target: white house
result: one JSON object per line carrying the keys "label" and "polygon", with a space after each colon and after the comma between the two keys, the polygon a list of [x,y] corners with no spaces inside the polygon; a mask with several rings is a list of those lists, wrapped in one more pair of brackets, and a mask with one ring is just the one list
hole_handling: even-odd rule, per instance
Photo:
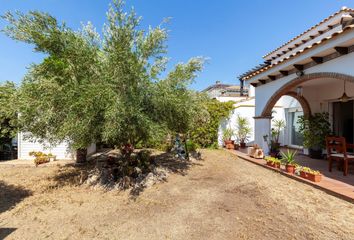
{"label": "white house", "polygon": [[[264,56],[265,63],[240,76],[243,83],[255,89],[255,126],[255,142],[263,147],[266,143],[263,138],[264,135],[269,135],[271,127],[272,110],[283,95],[297,100],[305,115],[318,112],[329,112],[333,132],[337,135],[346,137],[348,143],[354,141],[354,103],[353,99],[354,93],[354,10],[349,8],[343,8],[297,36],[273,51]],[[296,109],[300,106],[293,105],[292,114],[288,114],[287,119],[297,117]]]}
{"label": "white house", "polygon": [[[236,126],[236,119],[238,115],[240,115],[247,118],[251,126],[255,125],[255,120],[254,120],[256,104],[255,103],[255,96],[254,87],[251,86],[250,88],[236,85],[229,85],[216,82],[216,84],[210,86],[202,91],[207,93],[209,97],[214,98],[221,102],[226,102],[231,101],[235,102],[234,109],[229,118],[224,121],[221,125],[219,129],[218,136],[218,142],[220,146],[223,144],[222,135],[223,137],[223,131],[227,128],[231,128],[235,130]],[[280,119],[287,120],[289,113],[294,112],[301,115],[302,111],[301,106],[299,106],[297,101],[293,101],[293,99],[289,97],[282,97],[274,107],[272,115],[276,119]],[[292,127],[289,125],[282,134],[280,140],[283,145],[297,145],[295,144],[289,144],[289,134],[287,134],[288,130],[287,129]],[[255,137],[255,132],[253,126],[252,131],[249,138],[248,144],[253,144]]]}

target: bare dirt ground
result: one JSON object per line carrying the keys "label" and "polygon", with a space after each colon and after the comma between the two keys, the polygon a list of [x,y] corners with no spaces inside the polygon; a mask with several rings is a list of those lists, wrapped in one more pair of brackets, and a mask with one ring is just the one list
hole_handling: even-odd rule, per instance
{"label": "bare dirt ground", "polygon": [[78,177],[76,168],[55,166],[45,167],[0,167],[0,238],[15,239],[222,239],[354,239],[354,205],[331,196],[321,191],[240,159],[222,150],[203,150],[204,160],[182,166],[175,166],[174,173],[169,175],[167,182],[163,182],[146,189],[133,199],[128,191],[121,192],[96,190],[77,185]]}

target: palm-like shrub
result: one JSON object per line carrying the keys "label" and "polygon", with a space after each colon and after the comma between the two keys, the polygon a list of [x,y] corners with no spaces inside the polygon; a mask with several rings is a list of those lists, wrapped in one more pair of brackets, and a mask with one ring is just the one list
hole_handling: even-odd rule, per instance
{"label": "palm-like shrub", "polygon": [[247,142],[249,138],[252,131],[250,124],[247,118],[242,116],[238,115],[236,121],[236,136],[238,141],[242,144]]}
{"label": "palm-like shrub", "polygon": [[230,141],[233,136],[234,136],[234,130],[230,128],[226,128],[223,132],[223,141]]}

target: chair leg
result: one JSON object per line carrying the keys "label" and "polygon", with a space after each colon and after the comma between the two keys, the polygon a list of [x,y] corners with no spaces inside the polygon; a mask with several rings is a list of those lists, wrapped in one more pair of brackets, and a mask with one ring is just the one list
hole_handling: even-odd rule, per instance
{"label": "chair leg", "polygon": [[343,165],[344,169],[343,170],[343,175],[346,176],[347,176],[348,172],[348,159],[345,159],[343,163],[344,167]]}
{"label": "chair leg", "polygon": [[332,158],[330,157],[328,158],[329,162],[329,172],[332,172]]}
{"label": "chair leg", "polygon": [[336,163],[336,167],[338,171],[339,171],[343,170],[341,169],[342,167],[341,168],[342,164],[342,161],[341,160],[337,160]]}

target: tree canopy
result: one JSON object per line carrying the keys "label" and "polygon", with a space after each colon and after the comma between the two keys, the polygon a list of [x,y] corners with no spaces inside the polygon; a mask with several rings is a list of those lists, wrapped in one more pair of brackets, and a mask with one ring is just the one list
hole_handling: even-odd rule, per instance
{"label": "tree canopy", "polygon": [[76,149],[84,148],[93,142],[106,142],[120,146],[148,140],[158,129],[166,129],[177,132],[187,132],[192,127],[194,120],[198,115],[199,94],[187,89],[203,66],[204,58],[193,58],[186,64],[180,63],[164,78],[160,77],[166,69],[167,59],[167,30],[161,25],[144,31],[140,26],[141,18],[132,10],[126,13],[123,1],[113,1],[107,14],[107,20],[100,35],[89,22],[76,32],[49,14],[35,11],[24,14],[19,12],[13,13],[8,12],[2,17],[9,23],[3,31],[11,38],[34,45],[34,50],[47,55],[42,62],[31,66],[19,90],[19,104],[20,120],[24,130],[32,133],[34,137],[47,140],[53,144],[68,139]]}
{"label": "tree canopy", "polygon": [[6,82],[0,85],[0,139],[10,139],[16,134],[18,125],[17,119],[16,104],[16,88],[13,82]]}

